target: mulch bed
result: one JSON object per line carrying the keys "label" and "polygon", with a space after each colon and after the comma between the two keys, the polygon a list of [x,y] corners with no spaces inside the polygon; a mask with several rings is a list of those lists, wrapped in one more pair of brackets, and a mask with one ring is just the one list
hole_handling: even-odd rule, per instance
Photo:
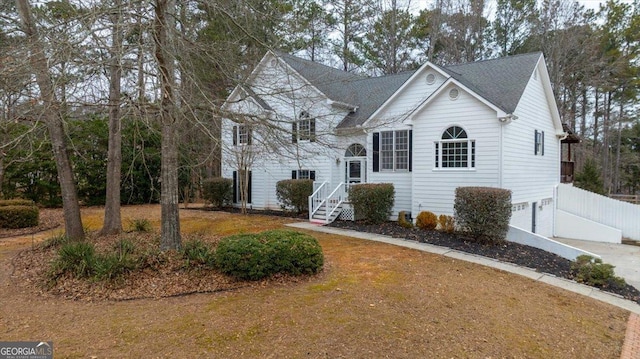
{"label": "mulch bed", "polygon": [[[472,238],[456,233],[449,234],[433,230],[424,230],[417,228],[403,228],[395,222],[388,222],[378,225],[369,224],[359,221],[336,221],[328,225],[333,227],[353,230],[370,233],[374,233],[446,247],[464,252],[494,259],[534,269],[539,272],[551,274],[558,277],[574,280],[575,276],[571,269],[572,262],[555,254],[539,249],[507,241],[497,245],[492,245],[475,242]],[[640,291],[634,287],[628,284],[623,287],[598,287],[605,291],[616,294],[640,304]]]}

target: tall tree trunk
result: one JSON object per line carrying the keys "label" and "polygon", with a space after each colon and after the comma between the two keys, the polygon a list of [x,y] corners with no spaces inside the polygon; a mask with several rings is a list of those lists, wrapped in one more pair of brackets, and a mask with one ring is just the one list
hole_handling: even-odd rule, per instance
{"label": "tall tree trunk", "polygon": [[594,97],[595,101],[594,108],[594,112],[593,135],[593,157],[596,157],[598,152],[598,146],[599,124],[599,117],[600,113],[599,104],[599,90],[597,89],[596,88]]}
{"label": "tall tree trunk", "polygon": [[122,160],[121,147],[122,142],[120,116],[121,84],[121,78],[122,70],[120,61],[122,48],[123,35],[120,27],[121,23],[120,11],[121,5],[121,0],[115,0],[114,5],[115,9],[113,18],[112,39],[112,44],[110,64],[109,110],[109,137],[107,167],[107,176],[104,223],[101,232],[102,235],[111,234],[119,234],[122,230],[122,226],[120,206],[121,164]]}
{"label": "tall tree trunk", "polygon": [[154,30],[155,54],[159,72],[161,90],[160,113],[162,130],[161,153],[161,250],[178,250],[181,246],[181,241],[179,215],[178,162],[177,133],[178,127],[178,119],[176,115],[174,90],[175,86],[175,80],[172,45],[169,36],[169,32],[174,30],[168,9],[175,10],[175,3],[171,0],[155,0],[155,23]]}
{"label": "tall tree trunk", "polygon": [[622,124],[624,116],[624,106],[621,98],[619,105],[619,113],[617,133],[616,154],[613,179],[613,188],[615,193],[620,193],[621,189],[620,182],[620,172],[621,150]]}
{"label": "tall tree trunk", "polygon": [[22,25],[22,29],[26,35],[30,51],[29,61],[35,76],[46,110],[44,116],[51,142],[61,189],[65,226],[65,235],[74,240],[80,240],[84,238],[84,231],[81,219],[79,202],[71,164],[67,151],[66,136],[63,124],[63,116],[61,112],[61,105],[56,97],[53,83],[44,52],[45,48],[38,34],[30,6],[27,0],[16,0],[16,5]]}
{"label": "tall tree trunk", "polygon": [[603,142],[602,165],[602,175],[604,187],[606,193],[610,193],[611,189],[611,182],[610,159],[610,129],[609,131],[611,117],[612,91],[607,91],[605,94],[605,110],[603,120]]}

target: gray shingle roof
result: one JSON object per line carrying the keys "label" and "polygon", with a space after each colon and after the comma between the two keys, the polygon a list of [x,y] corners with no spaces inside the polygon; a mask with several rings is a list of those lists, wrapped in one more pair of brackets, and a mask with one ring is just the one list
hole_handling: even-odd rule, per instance
{"label": "gray shingle roof", "polygon": [[452,77],[508,114],[513,113],[519,101],[541,55],[541,52],[537,52],[463,64],[450,66],[442,68]]}
{"label": "gray shingle roof", "polygon": [[[357,106],[357,110],[348,114],[337,128],[349,128],[361,125],[394,93],[416,72],[408,72],[378,77],[367,77],[350,73],[314,62],[283,53],[276,54],[309,82],[331,99]],[[540,57],[541,52],[532,53],[445,67],[440,68],[465,86],[507,113],[513,113]]]}
{"label": "gray shingle roof", "polygon": [[273,111],[273,109],[269,105],[248,86],[241,86],[241,88],[247,95],[248,96],[254,98],[258,104],[266,110]]}

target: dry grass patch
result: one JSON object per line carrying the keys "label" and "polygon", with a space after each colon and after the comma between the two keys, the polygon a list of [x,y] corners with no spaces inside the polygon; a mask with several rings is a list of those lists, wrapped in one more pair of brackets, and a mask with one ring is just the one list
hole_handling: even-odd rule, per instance
{"label": "dry grass patch", "polygon": [[[0,336],[5,340],[53,340],[57,357],[191,357],[360,358],[619,358],[628,313],[612,306],[515,275],[444,257],[379,243],[315,233],[325,253],[325,270],[319,275],[295,282],[262,282],[258,285],[223,292],[171,298],[126,301],[84,302],[37,296],[11,279],[11,260],[0,257]],[[270,217],[244,216],[212,212],[183,211],[184,231],[207,232],[220,236],[228,234],[236,223],[247,223],[246,232],[278,227],[290,220]],[[155,207],[143,208],[147,218],[153,219]],[[211,222],[211,227],[204,226],[198,221]]]}

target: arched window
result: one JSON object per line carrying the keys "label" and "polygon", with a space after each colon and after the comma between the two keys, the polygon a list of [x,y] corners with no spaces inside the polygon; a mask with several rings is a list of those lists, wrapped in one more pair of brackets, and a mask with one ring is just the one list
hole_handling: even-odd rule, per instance
{"label": "arched window", "polygon": [[435,168],[475,168],[475,141],[468,138],[466,131],[462,128],[458,126],[451,126],[444,131],[440,140],[435,143]]}
{"label": "arched window", "polygon": [[298,119],[292,123],[292,142],[295,143],[299,141],[307,141],[314,142],[316,135],[316,121],[307,111],[303,111],[298,115]]}
{"label": "arched window", "polygon": [[360,144],[354,143],[349,146],[345,153],[345,157],[362,157],[366,156],[366,151],[365,147]]}

